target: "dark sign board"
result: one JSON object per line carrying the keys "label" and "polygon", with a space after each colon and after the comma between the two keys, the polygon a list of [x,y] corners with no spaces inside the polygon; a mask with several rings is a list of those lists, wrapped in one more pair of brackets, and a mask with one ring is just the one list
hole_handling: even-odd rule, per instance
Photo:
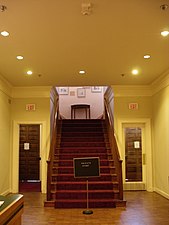
{"label": "dark sign board", "polygon": [[74,165],[74,177],[99,177],[100,175],[100,162],[99,157],[92,157],[90,158],[75,158],[73,159]]}

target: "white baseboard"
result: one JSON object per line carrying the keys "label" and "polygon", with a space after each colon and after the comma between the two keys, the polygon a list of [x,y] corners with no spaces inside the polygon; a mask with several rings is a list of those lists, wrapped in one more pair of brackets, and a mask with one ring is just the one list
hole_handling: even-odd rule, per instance
{"label": "white baseboard", "polygon": [[169,199],[169,194],[168,194],[157,188],[154,188],[154,191],[166,198]]}
{"label": "white baseboard", "polygon": [[123,190],[125,191],[129,190],[127,191],[134,190],[146,190],[145,183],[141,182],[127,182],[123,184]]}
{"label": "white baseboard", "polygon": [[1,193],[0,194],[1,195],[5,196],[9,194],[10,193],[11,193],[9,189]]}

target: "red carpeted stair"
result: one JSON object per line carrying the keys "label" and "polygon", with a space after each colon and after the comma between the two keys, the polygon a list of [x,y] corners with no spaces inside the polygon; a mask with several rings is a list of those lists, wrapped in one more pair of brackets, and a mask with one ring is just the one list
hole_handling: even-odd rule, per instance
{"label": "red carpeted stair", "polygon": [[105,127],[105,120],[62,120],[61,131],[61,136],[60,143],[56,149],[54,156],[52,171],[51,186],[51,198],[55,203],[55,208],[86,208],[87,203],[86,178],[74,178],[73,158],[88,157],[100,157],[100,177],[94,177],[88,179],[88,186],[89,206],[90,208],[115,207],[120,202],[119,197],[119,185],[117,177],[117,173],[114,162],[109,145]]}

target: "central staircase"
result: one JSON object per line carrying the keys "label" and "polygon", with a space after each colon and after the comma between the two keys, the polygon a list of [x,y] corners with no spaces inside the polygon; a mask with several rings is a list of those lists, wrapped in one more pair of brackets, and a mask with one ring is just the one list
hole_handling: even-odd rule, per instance
{"label": "central staircase", "polygon": [[89,208],[100,208],[121,206],[125,206],[125,201],[121,200],[120,194],[118,176],[118,172],[114,161],[109,142],[105,124],[105,120],[101,119],[87,120],[73,119],[75,120],[61,120],[61,126],[60,141],[57,143],[54,154],[52,164],[52,169],[50,187],[50,200],[56,208],[86,208],[87,204],[87,183],[86,178],[75,178],[74,175],[73,159],[76,158],[95,157],[99,157],[100,161],[100,177],[88,177],[88,190]]}

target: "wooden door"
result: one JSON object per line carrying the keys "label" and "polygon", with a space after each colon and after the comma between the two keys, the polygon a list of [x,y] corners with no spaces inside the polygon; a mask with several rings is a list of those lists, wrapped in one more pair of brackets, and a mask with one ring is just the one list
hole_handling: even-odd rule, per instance
{"label": "wooden door", "polygon": [[132,127],[131,128],[127,127],[129,128],[125,128],[125,161],[126,177],[126,181],[142,181],[142,132],[141,128],[137,127],[136,128]]}
{"label": "wooden door", "polygon": [[40,125],[36,125],[32,124],[32,125],[25,124],[20,125],[20,126],[19,155],[19,180],[21,181],[34,180],[39,180],[40,178],[39,174],[40,170]]}

